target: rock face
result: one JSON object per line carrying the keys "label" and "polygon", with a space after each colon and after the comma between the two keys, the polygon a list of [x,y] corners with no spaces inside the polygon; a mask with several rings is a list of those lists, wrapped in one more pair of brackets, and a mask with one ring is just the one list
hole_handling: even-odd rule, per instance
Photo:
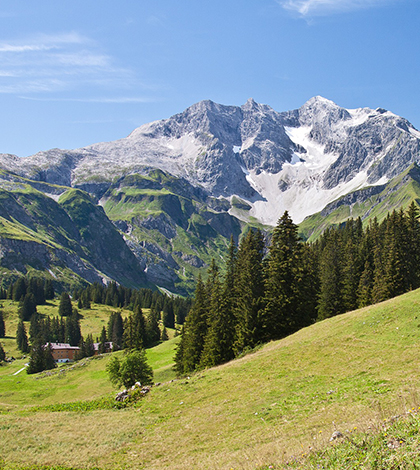
{"label": "rock face", "polygon": [[[406,120],[384,109],[345,109],[322,97],[314,97],[297,110],[278,112],[251,99],[242,106],[225,106],[209,101],[202,101],[167,119],[146,124],[134,130],[128,137],[112,142],[99,143],[76,150],[53,149],[20,159],[12,155],[0,155],[0,183],[6,192],[27,184],[50,198],[50,205],[70,188],[78,188],[92,195],[91,204],[99,206],[90,220],[80,219],[78,225],[87,224],[85,230],[75,229],[66,218],[72,210],[74,218],[78,215],[71,203],[56,214],[64,230],[45,229],[54,231],[54,241],[90,263],[99,277],[105,272],[120,282],[124,279],[123,265],[134,267],[151,282],[176,290],[180,282],[192,282],[197,270],[207,266],[213,256],[220,257],[219,246],[227,246],[231,234],[237,239],[247,222],[254,221],[273,226],[287,209],[296,223],[322,210],[329,212],[341,205],[359,203],[380,192],[385,185],[420,159],[420,133]],[[100,217],[106,239],[114,239],[114,230],[130,254],[118,262],[95,242],[95,217]],[[25,208],[25,202],[17,205],[4,196],[3,217],[11,216],[30,231],[36,229],[32,215]],[[3,253],[9,253],[9,248],[3,243]],[[113,224],[105,224],[103,217],[110,219]],[[40,263],[48,264],[40,253]],[[68,238],[75,242],[68,247]]]}

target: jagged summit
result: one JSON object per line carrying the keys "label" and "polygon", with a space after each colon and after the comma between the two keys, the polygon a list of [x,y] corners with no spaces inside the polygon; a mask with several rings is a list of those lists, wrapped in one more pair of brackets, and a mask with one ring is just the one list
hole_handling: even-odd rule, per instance
{"label": "jagged summit", "polygon": [[275,224],[280,214],[287,208],[297,222],[349,191],[385,182],[402,171],[420,155],[420,134],[408,121],[380,108],[374,110],[367,108],[348,110],[321,96],[315,96],[296,110],[279,112],[250,98],[243,106],[227,106],[204,99],[172,117],[140,126],[127,137],[113,142],[104,142],[71,151],[54,149],[21,159],[6,155],[0,156],[0,167],[26,177],[68,186],[91,187],[98,180],[103,187],[122,176],[144,172],[151,168],[156,168],[187,180],[190,184],[202,188],[210,195],[228,197],[235,195],[249,202],[252,208],[246,215],[255,217],[264,223]]}

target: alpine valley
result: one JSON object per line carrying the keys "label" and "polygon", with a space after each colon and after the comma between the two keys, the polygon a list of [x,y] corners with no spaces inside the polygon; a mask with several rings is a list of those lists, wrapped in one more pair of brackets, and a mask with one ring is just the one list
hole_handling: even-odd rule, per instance
{"label": "alpine valley", "polygon": [[328,225],[341,223],[349,217],[361,217],[364,222],[375,215],[380,221],[391,211],[420,200],[420,133],[405,119],[383,109],[345,109],[322,97],[314,97],[297,110],[278,112],[251,99],[241,107],[220,105],[210,101],[202,101],[167,119],[146,124],[134,130],[128,137],[112,142],[105,142],[74,150],[51,149],[25,158],[4,154],[0,155],[0,264],[3,279],[36,269],[50,273],[56,281],[66,286],[88,282],[107,282],[112,280],[130,287],[158,287],[182,294],[191,293],[198,273],[209,265],[212,258],[219,260],[226,256],[231,235],[236,241],[249,226],[257,226],[269,232],[286,209],[300,226],[301,236],[314,240]]}

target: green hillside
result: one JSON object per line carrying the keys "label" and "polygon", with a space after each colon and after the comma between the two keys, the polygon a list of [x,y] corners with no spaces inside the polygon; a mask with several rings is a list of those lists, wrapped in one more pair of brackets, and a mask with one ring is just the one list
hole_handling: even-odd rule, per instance
{"label": "green hillside", "polygon": [[[0,379],[1,429],[0,453],[7,463],[62,465],[77,467],[167,469],[231,469],[284,468],[285,462],[307,453],[311,449],[325,449],[334,430],[348,435],[374,428],[387,419],[419,406],[420,398],[418,355],[420,343],[420,294],[418,290],[380,304],[329,319],[306,328],[287,338],[271,343],[244,357],[219,367],[198,373],[194,376],[155,386],[139,407],[120,410],[105,409],[83,412],[70,411],[52,412],[45,408],[34,413],[28,410],[33,405],[87,399],[89,394],[81,390],[93,390],[90,396],[107,395],[110,389],[104,378],[105,359],[93,361],[82,368],[45,378],[12,376],[18,365],[2,367]],[[169,363],[157,351],[153,359],[156,368]],[[31,391],[23,401],[18,398],[23,382]],[[164,344],[164,355],[168,354],[169,343]],[[343,468],[375,468],[359,466],[348,466]]]}
{"label": "green hillside", "polygon": [[332,225],[336,226],[344,222],[349,218],[356,218],[360,217],[366,223],[375,216],[380,223],[390,213],[394,210],[407,209],[413,200],[418,206],[420,202],[420,170],[417,164],[412,164],[406,171],[385,185],[375,187],[371,187],[356,191],[339,199],[328,205],[320,212],[306,218],[299,226],[299,230],[303,237],[311,241],[316,240],[326,229]]}

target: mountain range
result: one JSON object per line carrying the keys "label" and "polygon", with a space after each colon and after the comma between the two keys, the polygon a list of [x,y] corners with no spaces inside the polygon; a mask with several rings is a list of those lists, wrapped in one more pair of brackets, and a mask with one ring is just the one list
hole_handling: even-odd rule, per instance
{"label": "mountain range", "polygon": [[218,260],[225,256],[231,235],[237,241],[249,225],[262,227],[268,232],[287,209],[305,238],[314,238],[331,223],[339,223],[351,216],[383,218],[388,211],[420,199],[420,133],[407,120],[381,108],[345,109],[320,96],[311,99],[297,110],[278,112],[251,99],[242,106],[225,106],[206,100],[193,105],[180,114],[141,126],[125,138],[73,150],[54,149],[23,158],[11,155],[0,154],[0,263],[4,279],[33,269],[47,271],[64,286],[85,282],[107,282],[111,280],[130,286],[158,286],[183,295],[192,291],[197,274],[214,259]]}

